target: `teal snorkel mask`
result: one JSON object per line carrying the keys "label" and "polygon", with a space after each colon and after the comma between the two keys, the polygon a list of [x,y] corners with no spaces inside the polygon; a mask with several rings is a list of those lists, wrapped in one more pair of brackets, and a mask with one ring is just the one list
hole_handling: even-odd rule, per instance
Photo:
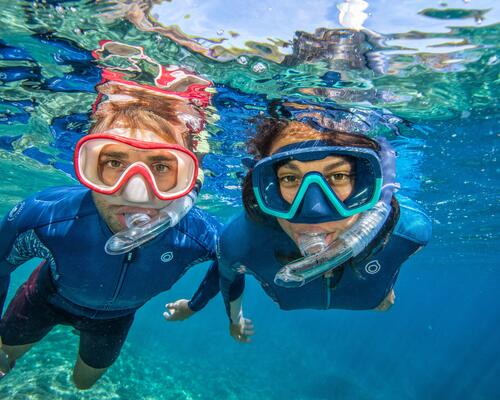
{"label": "teal snorkel mask", "polygon": [[[298,246],[304,257],[286,265],[275,275],[275,284],[287,287],[299,287],[338,267],[349,259],[356,256],[373,241],[388,218],[391,208],[390,204],[395,185],[395,154],[387,140],[378,138],[381,149],[379,153],[365,148],[330,146],[321,141],[308,141],[283,147],[270,157],[261,160],[255,165],[252,175],[253,188],[260,210],[274,217],[286,219],[293,223],[314,224],[340,220],[358,214],[359,218],[349,230],[342,233],[331,245],[325,242],[325,235],[304,234],[299,240]],[[293,160],[304,162],[324,159],[329,156],[341,156],[349,159],[353,167],[354,182],[351,193],[345,199],[341,199],[336,191],[320,172],[310,172],[303,177],[292,201],[288,202],[281,196],[277,168]]]}
{"label": "teal snorkel mask", "polygon": [[[382,172],[380,159],[375,151],[366,148],[352,147],[331,146],[325,141],[313,140],[288,145],[281,148],[272,155],[259,161],[253,169],[252,178],[253,189],[258,205],[262,211],[272,216],[288,220],[293,223],[313,224],[341,220],[372,208],[380,198],[382,183]],[[352,191],[348,197],[344,199],[339,196],[339,191],[334,182],[329,183],[327,177],[316,171],[310,172],[301,177],[294,177],[297,181],[295,195],[292,202],[286,201],[281,192],[281,184],[277,172],[278,168],[294,161],[307,162],[326,159],[328,157],[341,157],[347,159],[352,166],[352,177],[347,178],[353,181]]]}

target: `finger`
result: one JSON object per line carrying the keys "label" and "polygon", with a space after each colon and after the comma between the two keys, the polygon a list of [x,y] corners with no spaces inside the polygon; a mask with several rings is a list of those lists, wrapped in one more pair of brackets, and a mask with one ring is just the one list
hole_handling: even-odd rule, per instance
{"label": "finger", "polygon": [[254,327],[253,323],[245,323],[244,325],[245,329],[248,328],[253,329]]}
{"label": "finger", "polygon": [[251,338],[245,334],[241,333],[235,335],[233,335],[233,338],[237,341],[243,343],[249,343],[251,340]]}
{"label": "finger", "polygon": [[241,339],[239,341],[242,343],[247,343],[251,342],[251,338],[246,336],[247,335],[242,335]]}
{"label": "finger", "polygon": [[164,312],[163,315],[166,320],[169,321],[173,319],[173,314],[167,313],[169,312]]}
{"label": "finger", "polygon": [[246,329],[243,331],[243,335],[251,336],[255,334],[255,331],[252,329]]}

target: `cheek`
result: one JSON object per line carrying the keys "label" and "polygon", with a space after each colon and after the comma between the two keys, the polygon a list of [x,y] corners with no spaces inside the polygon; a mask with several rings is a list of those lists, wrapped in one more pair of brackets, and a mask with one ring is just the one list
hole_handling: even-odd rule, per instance
{"label": "cheek", "polygon": [[291,203],[292,203],[294,198],[296,194],[296,191],[294,191],[288,188],[285,188],[280,186],[280,192],[282,197],[286,202]]}
{"label": "cheek", "polygon": [[117,171],[109,168],[102,168],[100,176],[103,183],[110,186],[114,185],[117,179],[118,175]]}
{"label": "cheek", "polygon": [[173,172],[161,177],[157,177],[156,180],[158,187],[161,191],[167,191],[171,189],[176,186],[177,182],[177,172]]}
{"label": "cheek", "polygon": [[351,194],[353,190],[353,186],[352,184],[348,184],[346,185],[336,189],[335,192],[341,201],[345,201]]}
{"label": "cheek", "polygon": [[282,229],[291,237],[293,238],[292,232],[293,232],[292,226],[294,226],[291,223],[284,219],[278,218],[277,219],[277,220]]}

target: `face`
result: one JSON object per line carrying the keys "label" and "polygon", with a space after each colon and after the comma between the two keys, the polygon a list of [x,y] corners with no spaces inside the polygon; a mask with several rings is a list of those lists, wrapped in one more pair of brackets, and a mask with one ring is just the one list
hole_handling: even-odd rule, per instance
{"label": "face", "polygon": [[[287,202],[292,203],[299,188],[303,178],[307,173],[315,171],[321,173],[340,200],[345,200],[351,193],[354,187],[355,179],[353,165],[348,158],[340,156],[330,156],[323,159],[304,162],[293,160],[279,167],[277,173],[281,195]],[[358,218],[358,214],[338,221],[334,221],[315,224],[306,224],[292,223],[285,219],[278,218],[278,222],[282,228],[290,237],[296,243],[298,243],[300,235],[308,233],[317,233],[326,234],[327,245],[337,239],[339,235],[351,227]],[[301,140],[285,138],[277,141],[272,147],[272,154],[282,147],[289,144],[300,142]]]}
{"label": "face", "polygon": [[[119,178],[129,166],[137,162],[143,162],[152,173],[159,190],[165,192],[176,186],[177,182],[178,163],[176,157],[163,150],[153,150],[139,149],[120,143],[115,143],[104,146],[99,155],[98,162],[98,172],[100,180],[107,185],[111,186],[116,183]],[[120,196],[123,190],[111,195],[107,195],[93,192],[94,201],[101,215],[113,232],[117,232],[126,229],[125,214],[145,213],[152,217],[158,215],[159,209],[140,203],[136,205],[122,200]],[[168,143],[157,135],[153,141],[160,143]]]}

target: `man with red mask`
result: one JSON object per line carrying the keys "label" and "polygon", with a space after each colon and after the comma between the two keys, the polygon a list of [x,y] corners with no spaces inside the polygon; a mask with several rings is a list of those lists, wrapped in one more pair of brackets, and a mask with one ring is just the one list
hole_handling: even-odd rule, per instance
{"label": "man with red mask", "polygon": [[74,384],[80,389],[90,388],[117,358],[133,321],[135,312],[151,298],[168,289],[192,266],[205,261],[212,261],[207,274],[192,299],[179,301],[168,306],[172,314],[165,316],[168,321],[182,319],[201,309],[219,290],[215,248],[220,225],[209,215],[193,206],[203,179],[191,136],[197,132],[187,123],[202,119],[202,112],[192,113],[210,82],[177,68],[162,69],[160,77],[166,87],[139,85],[115,75],[101,84],[99,91],[109,98],[95,107],[93,124],[88,135],[82,137],[75,147],[74,161],[76,174],[82,185],[51,188],[36,194],[15,206],[0,223],[0,310],[5,300],[11,272],[22,263],[36,257],[44,260],[19,289],[10,303],[0,323],[0,371],[2,376],[11,370],[17,360],[58,324],[70,325],[80,332],[79,352],[73,373]]}

